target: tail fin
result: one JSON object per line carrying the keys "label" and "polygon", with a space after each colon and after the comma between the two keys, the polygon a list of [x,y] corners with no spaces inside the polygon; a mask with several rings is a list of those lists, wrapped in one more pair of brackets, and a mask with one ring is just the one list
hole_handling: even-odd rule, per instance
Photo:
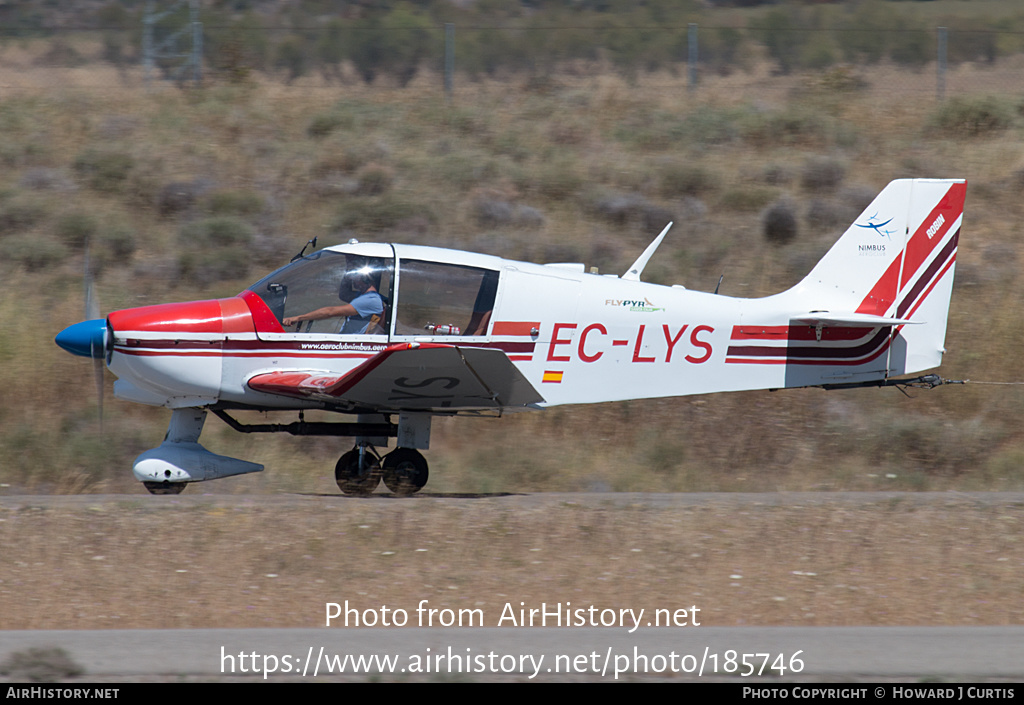
{"label": "tail fin", "polygon": [[[916,372],[938,366],[942,358],[955,261],[967,187],[965,180],[909,179],[893,181],[879,194],[800,284],[781,295],[794,313],[790,324],[816,327],[817,339],[804,359],[788,355],[786,387],[819,384],[835,378],[865,375],[879,378]],[[822,328],[829,326],[852,341],[858,328],[863,335],[854,356],[852,346],[822,340]]]}

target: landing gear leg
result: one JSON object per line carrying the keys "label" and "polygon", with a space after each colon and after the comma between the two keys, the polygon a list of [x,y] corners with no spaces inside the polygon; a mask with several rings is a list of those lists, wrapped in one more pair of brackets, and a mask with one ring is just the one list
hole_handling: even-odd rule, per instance
{"label": "landing gear leg", "polygon": [[398,495],[410,495],[416,493],[426,484],[429,475],[427,462],[423,455],[416,450],[409,448],[399,448],[383,457],[383,480],[388,489]]}
{"label": "landing gear leg", "polygon": [[370,444],[361,444],[352,450],[342,455],[335,467],[335,478],[339,488],[345,495],[367,495],[373,492],[381,481],[381,471],[380,460]]}

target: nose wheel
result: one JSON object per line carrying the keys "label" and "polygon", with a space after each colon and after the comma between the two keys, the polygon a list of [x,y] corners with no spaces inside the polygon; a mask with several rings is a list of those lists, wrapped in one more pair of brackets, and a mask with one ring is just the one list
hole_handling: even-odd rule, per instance
{"label": "nose wheel", "polygon": [[383,480],[388,489],[399,495],[410,495],[416,493],[426,484],[429,475],[427,462],[421,453],[413,449],[405,448],[398,448],[385,456],[383,460]]}
{"label": "nose wheel", "polygon": [[166,482],[155,482],[147,481],[142,484],[151,494],[158,495],[176,495],[181,493],[185,488],[187,483],[181,482],[174,483]]}
{"label": "nose wheel", "polygon": [[345,495],[368,495],[375,490],[381,479],[381,471],[380,460],[374,451],[368,446],[360,446],[342,455],[335,467],[335,478],[339,488]]}

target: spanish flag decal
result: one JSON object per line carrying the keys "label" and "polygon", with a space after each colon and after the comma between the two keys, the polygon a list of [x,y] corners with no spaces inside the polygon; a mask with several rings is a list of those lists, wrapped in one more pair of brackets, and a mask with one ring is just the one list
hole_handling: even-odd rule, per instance
{"label": "spanish flag decal", "polygon": [[561,383],[563,375],[563,371],[545,371],[542,379],[542,383]]}

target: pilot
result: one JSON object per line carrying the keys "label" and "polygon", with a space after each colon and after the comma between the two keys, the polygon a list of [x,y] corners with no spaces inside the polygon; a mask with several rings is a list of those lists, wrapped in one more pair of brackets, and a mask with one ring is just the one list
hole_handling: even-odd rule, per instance
{"label": "pilot", "polygon": [[347,303],[319,308],[309,313],[285,318],[282,322],[285,327],[305,321],[312,321],[343,317],[347,318],[340,329],[340,334],[359,334],[367,332],[375,316],[380,319],[384,310],[382,297],[377,291],[370,276],[370,269],[364,268],[346,273],[347,284],[357,295]]}

